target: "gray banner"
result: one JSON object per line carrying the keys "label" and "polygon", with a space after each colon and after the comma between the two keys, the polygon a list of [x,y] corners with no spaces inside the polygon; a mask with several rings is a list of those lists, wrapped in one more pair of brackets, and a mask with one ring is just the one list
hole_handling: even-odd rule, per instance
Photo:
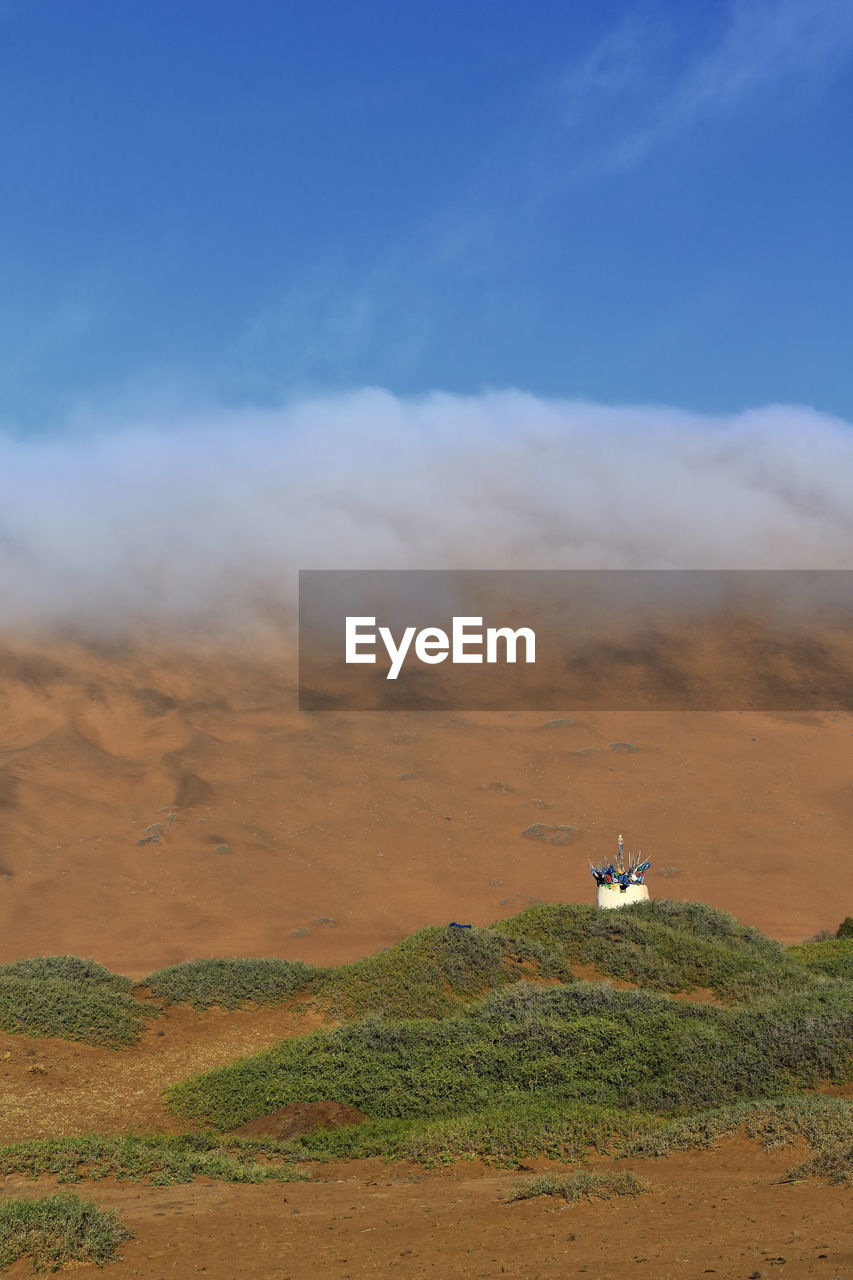
{"label": "gray banner", "polygon": [[785,711],[853,709],[853,571],[571,571],[301,571],[299,608],[300,708],[304,710],[676,710],[764,710]]}

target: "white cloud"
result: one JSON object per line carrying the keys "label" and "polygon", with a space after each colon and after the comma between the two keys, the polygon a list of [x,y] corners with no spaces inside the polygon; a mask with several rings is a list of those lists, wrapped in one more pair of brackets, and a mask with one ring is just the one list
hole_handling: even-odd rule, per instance
{"label": "white cloud", "polygon": [[0,438],[0,615],[5,628],[94,624],[101,629],[198,621],[223,632],[292,602],[297,568],[853,567],[853,427],[807,408],[769,407],[719,419],[655,407],[622,408],[544,399],[513,390],[463,398],[439,393],[410,401],[370,388],[352,395],[298,402],[280,410],[194,413],[175,419],[113,420],[46,439]]}

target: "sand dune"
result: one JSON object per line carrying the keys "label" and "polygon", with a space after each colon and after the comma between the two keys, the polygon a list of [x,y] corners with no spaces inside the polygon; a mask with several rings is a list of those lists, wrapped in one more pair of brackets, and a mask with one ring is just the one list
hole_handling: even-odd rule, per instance
{"label": "sand dune", "polygon": [[842,873],[853,806],[849,766],[853,717],[844,713],[573,713],[569,706],[546,713],[300,713],[296,708],[294,659],[285,644],[232,652],[199,644],[111,646],[15,639],[0,648],[0,959],[63,951],[83,954],[137,977],[163,964],[209,954],[269,954],[331,964],[373,951],[426,924],[449,920],[485,923],[521,909],[534,899],[594,900],[585,859],[609,854],[618,831],[653,858],[652,894],[704,900],[788,942],[834,926],[853,906]]}

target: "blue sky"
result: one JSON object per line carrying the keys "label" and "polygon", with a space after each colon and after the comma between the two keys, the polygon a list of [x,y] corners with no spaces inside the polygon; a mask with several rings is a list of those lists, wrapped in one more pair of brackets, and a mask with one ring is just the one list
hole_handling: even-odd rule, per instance
{"label": "blue sky", "polygon": [[715,412],[788,401],[853,418],[853,5],[847,0],[663,0],[635,3],[606,0],[311,0],[0,0],[0,421],[27,431],[59,421],[76,407],[135,396],[265,406],[296,395],[372,385],[404,395],[439,389],[465,394],[505,387],[613,403],[662,403]]}

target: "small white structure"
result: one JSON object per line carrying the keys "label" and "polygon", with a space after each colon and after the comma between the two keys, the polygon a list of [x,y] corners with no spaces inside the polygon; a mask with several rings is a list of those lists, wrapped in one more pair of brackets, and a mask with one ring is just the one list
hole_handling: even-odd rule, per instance
{"label": "small white structure", "polygon": [[649,889],[645,884],[631,884],[623,890],[618,884],[605,884],[597,885],[597,906],[601,908],[616,908],[636,902],[649,900]]}
{"label": "small white structure", "polygon": [[644,882],[644,876],[650,865],[650,860],[642,860],[642,853],[628,854],[626,865],[623,859],[623,838],[620,833],[617,844],[618,853],[615,862],[606,865],[596,866],[590,862],[590,869],[597,886],[597,904],[599,908],[614,908],[649,899],[649,891]]}

